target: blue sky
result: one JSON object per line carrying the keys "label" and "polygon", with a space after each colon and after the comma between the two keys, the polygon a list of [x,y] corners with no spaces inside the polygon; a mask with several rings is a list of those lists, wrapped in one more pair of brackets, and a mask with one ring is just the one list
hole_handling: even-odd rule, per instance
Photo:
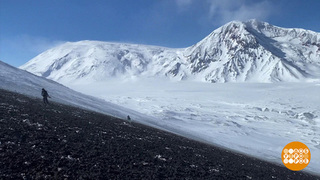
{"label": "blue sky", "polygon": [[202,39],[215,29],[232,20],[246,20],[255,18],[282,27],[295,28],[302,28],[320,32],[320,0],[314,0],[304,1],[300,0],[0,0],[0,60],[12,65],[19,66],[25,63],[40,53],[48,49],[67,41],[94,40],[145,44],[179,48],[191,46]]}

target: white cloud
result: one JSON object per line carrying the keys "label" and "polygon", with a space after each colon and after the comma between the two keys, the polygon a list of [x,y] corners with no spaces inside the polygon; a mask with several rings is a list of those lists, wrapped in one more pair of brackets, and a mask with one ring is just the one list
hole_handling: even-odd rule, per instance
{"label": "white cloud", "polygon": [[274,11],[275,7],[274,7],[272,2],[267,0],[175,0],[175,2],[178,12],[188,13],[192,13],[194,17],[198,17],[200,24],[213,24],[219,26],[231,21],[236,20],[243,21],[251,19],[255,19],[267,21],[268,19]]}
{"label": "white cloud", "polygon": [[209,9],[208,16],[209,20],[213,20],[216,24],[220,24],[228,22],[234,20],[239,20],[241,21],[255,18],[261,20],[265,20],[270,16],[272,11],[272,7],[270,3],[267,1],[260,1],[236,0],[238,1],[232,0],[206,0],[209,5]]}
{"label": "white cloud", "polygon": [[175,0],[177,6],[180,11],[183,11],[190,7],[190,6],[193,2],[195,0]]}
{"label": "white cloud", "polygon": [[18,35],[20,36],[16,36],[9,39],[5,39],[3,43],[10,47],[10,48],[19,50],[28,51],[34,53],[40,53],[46,50],[56,46],[60,44],[64,43],[64,41],[59,41],[51,40],[47,38],[41,37],[37,37],[26,35]]}
{"label": "white cloud", "polygon": [[7,37],[9,36],[4,37],[0,37],[0,60],[17,67],[25,63],[32,58],[45,51],[60,44],[64,43],[64,41],[59,41],[51,40],[47,38],[30,36],[31,35],[16,35],[18,36]]}

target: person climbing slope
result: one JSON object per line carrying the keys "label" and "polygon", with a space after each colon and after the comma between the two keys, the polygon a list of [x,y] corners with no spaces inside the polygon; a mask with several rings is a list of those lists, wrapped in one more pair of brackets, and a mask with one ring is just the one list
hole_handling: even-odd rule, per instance
{"label": "person climbing slope", "polygon": [[43,101],[45,105],[49,104],[48,99],[48,97],[51,98],[48,93],[43,87],[42,89],[42,93],[41,94],[43,97]]}

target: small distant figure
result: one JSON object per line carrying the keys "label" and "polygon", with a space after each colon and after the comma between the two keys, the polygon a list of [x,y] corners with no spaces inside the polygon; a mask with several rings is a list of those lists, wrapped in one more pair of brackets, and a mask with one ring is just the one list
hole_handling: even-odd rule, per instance
{"label": "small distant figure", "polygon": [[131,121],[131,118],[128,114],[127,119],[129,121]]}
{"label": "small distant figure", "polygon": [[43,101],[45,105],[48,105],[49,104],[48,99],[48,97],[51,98],[48,93],[43,87],[42,89],[42,93],[41,94],[43,97]]}

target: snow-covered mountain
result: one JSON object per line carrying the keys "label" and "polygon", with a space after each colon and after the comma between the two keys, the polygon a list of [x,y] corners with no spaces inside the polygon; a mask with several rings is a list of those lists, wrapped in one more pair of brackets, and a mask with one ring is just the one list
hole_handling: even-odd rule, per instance
{"label": "snow-covered mountain", "polygon": [[253,20],[246,22],[231,22],[214,31],[208,36],[200,42],[184,51],[187,55],[191,64],[191,69],[192,73],[201,74],[200,77],[203,80],[213,82],[232,82],[255,81],[259,82],[290,81],[299,81],[308,78],[320,78],[320,34],[306,30],[300,29],[287,29],[274,26],[264,22]]}
{"label": "snow-covered mountain", "polygon": [[320,33],[302,29],[291,29],[274,26],[265,22],[254,20],[250,21],[242,22],[233,21],[217,29],[198,43],[188,48],[174,49],[152,46],[132,44],[115,43],[92,41],[69,42],[44,52],[20,67],[35,74],[61,82],[90,81],[103,81],[110,78],[155,77],[168,77],[172,79],[181,80],[189,79],[198,81],[217,82],[254,82],[303,81],[313,79],[320,79]]}
{"label": "snow-covered mountain", "polygon": [[163,75],[170,72],[174,65],[175,59],[180,50],[168,49],[169,48],[141,45],[102,42],[96,41],[82,41],[72,43],[70,42],[49,50],[36,57],[24,65],[20,67],[37,75],[41,76],[61,82],[79,80],[90,80],[99,81],[111,78],[143,76],[150,76]]}

